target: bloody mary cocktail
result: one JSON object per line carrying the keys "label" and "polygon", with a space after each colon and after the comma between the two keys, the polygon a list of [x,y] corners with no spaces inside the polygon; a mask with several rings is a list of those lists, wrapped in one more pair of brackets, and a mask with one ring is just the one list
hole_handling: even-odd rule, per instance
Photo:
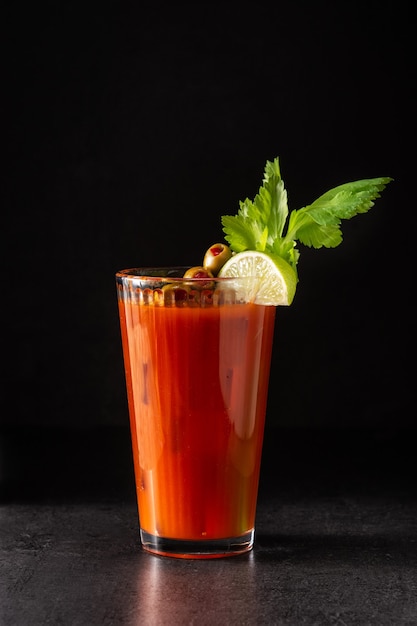
{"label": "bloody mary cocktail", "polygon": [[145,270],[127,270],[116,275],[131,429],[141,536],[144,548],[156,553],[182,557],[214,557],[243,552],[252,548],[275,315],[275,306],[263,306],[244,301],[239,294],[239,279],[216,279],[205,283],[200,279],[186,281],[176,278],[153,277],[137,277]]}
{"label": "bloody mary cocktail", "polygon": [[326,192],[311,204],[290,212],[277,158],[266,162],[262,184],[253,200],[240,201],[237,215],[222,215],[222,227],[228,244],[216,243],[207,248],[201,267],[125,270],[116,274],[136,477],[142,545],[149,551],[170,556],[203,558],[236,554],[250,550],[253,545],[255,514],[276,306],[290,306],[295,295],[298,282],[297,266],[300,255],[297,243],[316,248],[334,248],[342,242],[341,221],[368,211],[392,178],[386,177],[364,179],[340,185]]}

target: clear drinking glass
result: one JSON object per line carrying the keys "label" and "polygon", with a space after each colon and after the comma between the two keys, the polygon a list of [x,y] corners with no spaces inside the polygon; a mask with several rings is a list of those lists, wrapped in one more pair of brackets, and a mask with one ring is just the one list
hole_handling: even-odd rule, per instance
{"label": "clear drinking glass", "polygon": [[256,508],[276,307],[253,304],[251,300],[256,290],[257,278],[182,278],[186,268],[136,268],[118,271],[116,279],[133,451],[141,541],[144,549],[155,554],[184,558],[215,558],[248,552],[253,546]]}

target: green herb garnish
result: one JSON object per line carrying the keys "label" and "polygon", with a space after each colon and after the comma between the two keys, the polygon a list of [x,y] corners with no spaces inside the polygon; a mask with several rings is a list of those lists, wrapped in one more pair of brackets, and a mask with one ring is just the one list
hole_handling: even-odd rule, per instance
{"label": "green herb garnish", "polygon": [[225,215],[221,218],[224,232],[231,249],[236,253],[248,250],[253,250],[283,258],[295,271],[300,254],[297,248],[297,241],[306,246],[317,248],[334,248],[342,242],[341,221],[366,212],[374,205],[374,201],[392,178],[386,177],[366,179],[343,184],[326,192],[311,204],[298,210],[288,211],[287,194],[281,177],[278,156],[272,161],[266,161],[263,183],[253,201],[248,199],[239,202],[239,210],[236,216]]}

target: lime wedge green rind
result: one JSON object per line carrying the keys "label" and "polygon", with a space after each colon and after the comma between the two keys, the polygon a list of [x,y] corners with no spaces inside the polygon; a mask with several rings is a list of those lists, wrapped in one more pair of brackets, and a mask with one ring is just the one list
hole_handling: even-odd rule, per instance
{"label": "lime wedge green rind", "polygon": [[257,251],[250,250],[246,250],[233,255],[225,264],[221,269],[219,273],[219,277],[249,277],[254,276],[260,279],[254,303],[271,306],[289,306],[292,302],[295,295],[297,283],[297,275],[293,268],[282,258],[277,256]]}

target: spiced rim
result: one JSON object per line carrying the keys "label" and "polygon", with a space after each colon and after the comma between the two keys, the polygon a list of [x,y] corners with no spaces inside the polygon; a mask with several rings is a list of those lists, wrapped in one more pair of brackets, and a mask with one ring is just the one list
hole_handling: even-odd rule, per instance
{"label": "spiced rim", "polygon": [[141,267],[124,269],[116,272],[116,278],[121,279],[140,279],[141,281],[182,283],[186,282],[190,282],[198,284],[214,281],[216,283],[230,283],[242,280],[243,281],[250,279],[258,280],[257,275],[249,276],[225,276],[203,277],[196,277],[184,278],[184,273],[192,266],[168,266],[166,267]]}

